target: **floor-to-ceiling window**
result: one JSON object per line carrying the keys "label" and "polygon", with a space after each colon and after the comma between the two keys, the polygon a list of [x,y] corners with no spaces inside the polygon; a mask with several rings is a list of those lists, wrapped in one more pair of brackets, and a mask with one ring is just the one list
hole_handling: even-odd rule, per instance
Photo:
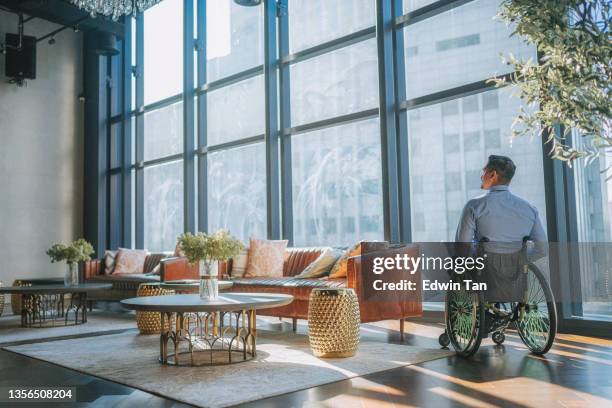
{"label": "floor-to-ceiling window", "polygon": [[[480,194],[480,175],[490,153],[510,156],[518,167],[510,188],[537,207],[545,225],[545,199],[541,139],[512,139],[511,131],[513,119],[521,107],[521,101],[511,95],[511,89],[494,89],[484,81],[489,77],[507,74],[511,68],[501,62],[500,55],[510,53],[524,58],[535,57],[535,48],[527,45],[519,38],[510,36],[511,29],[494,19],[499,1],[475,0],[451,9],[435,13],[429,18],[405,25],[402,30],[405,64],[405,84],[407,135],[409,143],[410,183],[412,240],[417,241],[453,240],[461,212],[467,200]],[[404,1],[405,11],[415,12],[432,1],[413,2]]]}
{"label": "floor-to-ceiling window", "polygon": [[[145,80],[132,79],[136,150],[136,179],[143,185],[136,189],[136,212],[142,212],[135,227],[142,231],[142,245],[150,249],[170,249],[178,234],[184,230],[184,189],[195,188],[200,194],[197,229],[204,230],[226,229],[243,239],[267,234],[266,163],[264,52],[264,6],[243,7],[230,0],[202,2],[206,9],[198,10],[196,1],[187,13],[194,16],[196,45],[193,73],[195,80],[195,151],[198,177],[193,187],[183,183],[185,116],[183,110],[183,50],[183,0],[167,0],[144,12],[142,41],[137,41],[138,24],[133,24],[133,59]],[[509,73],[509,67],[501,63],[500,52],[526,57],[535,56],[535,50],[510,34],[510,28],[493,19],[499,2],[488,0],[461,2],[454,7],[433,1],[403,1],[393,0],[397,46],[394,70],[404,84],[395,99],[407,125],[398,127],[399,137],[408,139],[406,151],[399,149],[409,164],[408,180],[390,174],[387,182],[410,185],[409,202],[399,203],[409,210],[411,231],[403,236],[415,240],[440,240],[452,238],[463,202],[479,193],[479,173],[488,153],[506,153],[515,159],[519,168],[512,188],[536,205],[545,218],[541,148],[539,140],[511,140],[510,133],[512,118],[521,104],[506,90],[496,90],[484,81],[491,76]],[[286,175],[284,203],[292,208],[283,222],[294,245],[348,245],[360,239],[381,239],[385,237],[384,191],[379,106],[378,46],[375,29],[377,1],[360,0],[347,7],[345,1],[281,1],[278,8],[278,70],[281,74],[279,115],[285,155],[280,171]]]}
{"label": "floor-to-ceiling window", "polygon": [[[571,297],[580,301],[574,307],[573,314],[583,318],[612,319],[612,162],[612,157],[606,152],[591,163],[586,165],[577,165],[567,171],[571,173],[571,184],[569,190],[573,192],[574,210],[576,215],[575,232],[576,249],[573,253],[577,256],[573,268],[570,273],[580,278],[574,280]],[[579,147],[587,146],[589,141],[574,132],[572,142]]]}
{"label": "floor-to-ceiling window", "polygon": [[[143,69],[143,109],[137,108],[143,124],[142,133],[136,139],[142,155],[141,165],[143,189],[142,207],[135,210],[142,211],[143,229],[143,246],[152,251],[172,250],[179,234],[183,232],[184,215],[183,210],[183,163],[182,159],[183,147],[183,103],[176,96],[182,94],[183,58],[183,0],[165,0],[159,4],[145,11],[142,19],[144,28],[143,50],[144,60]],[[169,98],[175,99],[170,103],[164,102]]]}
{"label": "floor-to-ceiling window", "polygon": [[263,69],[263,6],[247,7],[240,6],[231,0],[207,1],[206,16],[206,91],[199,98],[206,98],[205,129],[200,130],[206,134],[206,152],[207,203],[200,203],[207,208],[207,225],[200,225],[201,229],[212,231],[222,228],[245,241],[252,237],[266,238],[266,163],[264,137],[265,115],[265,99]]}
{"label": "floor-to-ceiling window", "polygon": [[[359,240],[439,241],[452,239],[465,201],[483,192],[479,189],[480,172],[489,154],[506,154],[518,164],[512,190],[536,206],[545,224],[556,221],[546,200],[545,155],[540,138],[511,138],[512,119],[522,105],[509,88],[497,89],[486,78],[511,74],[511,67],[501,62],[500,53],[536,58],[536,50],[511,34],[512,28],[494,19],[500,0],[308,0],[279,0],[276,8],[265,2],[248,8],[230,0],[165,0],[129,21],[131,41],[131,76],[122,82],[131,89],[128,120],[132,141],[128,191],[121,191],[119,170],[122,153],[111,152],[110,217],[119,217],[122,197],[131,197],[129,227],[113,224],[110,242],[119,245],[127,229],[133,231],[131,244],[151,250],[173,250],[177,235],[187,230],[214,231],[222,227],[246,242],[251,237],[289,239],[294,246],[327,245],[348,246]],[[609,181],[598,172],[609,164],[603,159],[588,168],[573,170],[577,201],[574,218],[579,241],[609,240]],[[609,301],[607,259],[599,254],[594,265],[580,272],[584,316],[602,316],[609,313],[602,305]],[[119,143],[123,118],[115,112],[109,129],[111,149]],[[381,39],[384,32],[377,23],[388,24],[391,41]],[[391,69],[380,62],[389,51]],[[282,226],[280,235],[271,232],[275,223]],[[402,224],[401,232],[390,233],[395,223]],[[266,22],[274,24],[275,31],[266,31]],[[267,60],[272,48],[277,59]]]}
{"label": "floor-to-ceiling window", "polygon": [[343,0],[292,1],[288,1],[288,44],[292,62],[288,69],[290,89],[289,96],[290,102],[289,121],[294,131],[289,131],[291,140],[291,171],[293,218],[293,241],[295,245],[349,245],[361,239],[374,240],[383,239],[383,222],[380,129],[376,111],[370,112],[379,106],[376,38],[372,35],[355,38],[354,33],[374,28],[375,22],[375,4],[373,0],[358,0],[348,8]]}

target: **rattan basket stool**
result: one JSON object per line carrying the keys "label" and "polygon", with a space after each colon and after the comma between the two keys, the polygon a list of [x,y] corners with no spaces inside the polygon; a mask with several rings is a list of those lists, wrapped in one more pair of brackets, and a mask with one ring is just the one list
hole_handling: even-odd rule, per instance
{"label": "rattan basket stool", "polygon": [[[161,331],[161,320],[159,312],[136,312],[136,316],[137,326],[141,334],[159,334]],[[152,296],[171,295],[175,293],[174,290],[165,289],[161,287],[159,282],[152,282],[150,283],[144,283],[140,284],[137,293],[137,297],[148,296]],[[168,326],[164,328],[168,331]]]}
{"label": "rattan basket stool", "polygon": [[313,354],[318,357],[329,358],[349,357],[355,354],[359,343],[360,325],[360,316],[358,299],[353,289],[345,288],[338,289],[313,289],[310,295],[308,314],[309,342]]}

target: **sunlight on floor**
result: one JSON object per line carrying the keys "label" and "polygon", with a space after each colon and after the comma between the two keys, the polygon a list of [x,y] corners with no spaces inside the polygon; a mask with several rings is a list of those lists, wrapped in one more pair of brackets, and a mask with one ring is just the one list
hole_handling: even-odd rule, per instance
{"label": "sunlight on floor", "polygon": [[579,404],[583,406],[603,407],[612,405],[612,400],[607,399],[583,392],[547,382],[525,377],[518,377],[486,382],[476,382],[464,380],[434,371],[430,369],[418,366],[408,366],[409,369],[461,386],[473,391],[489,395],[494,398],[504,400],[510,403],[528,407],[537,407],[557,405],[572,406]]}
{"label": "sunlight on floor", "polygon": [[497,406],[479,400],[475,398],[462,394],[458,392],[440,387],[435,387],[428,390],[436,394],[449,399],[458,404],[464,405],[469,407],[480,408],[494,408]]}

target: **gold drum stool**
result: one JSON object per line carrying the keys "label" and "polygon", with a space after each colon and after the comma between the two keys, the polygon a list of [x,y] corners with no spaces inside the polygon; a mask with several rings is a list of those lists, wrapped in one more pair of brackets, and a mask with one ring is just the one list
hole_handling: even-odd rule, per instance
{"label": "gold drum stool", "polygon": [[360,327],[360,316],[358,299],[353,289],[342,288],[340,289],[313,289],[310,294],[308,314],[309,341],[312,352],[316,357],[331,358],[349,357],[355,354],[359,343]]}
{"label": "gold drum stool", "polygon": [[[141,334],[161,334],[161,321],[159,312],[143,312],[137,311],[136,316],[137,326]],[[160,283],[154,282],[150,283],[144,283],[140,284],[137,293],[137,297],[152,296],[171,295],[175,293],[174,290],[165,289],[160,287]],[[164,328],[165,331],[169,330],[168,324],[172,324],[172,322],[165,321]]]}

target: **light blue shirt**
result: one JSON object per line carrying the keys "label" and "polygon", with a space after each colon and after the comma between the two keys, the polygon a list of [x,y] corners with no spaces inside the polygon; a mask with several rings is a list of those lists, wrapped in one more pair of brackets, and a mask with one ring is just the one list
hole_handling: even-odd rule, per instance
{"label": "light blue shirt", "polygon": [[485,236],[489,242],[484,244],[485,251],[499,253],[511,253],[519,251],[524,237],[529,236],[535,247],[529,251],[529,258],[533,260],[543,257],[547,252],[547,238],[536,208],[523,199],[511,193],[507,185],[498,185],[491,188],[488,193],[468,201],[464,208],[456,233],[456,242],[478,242]]}

